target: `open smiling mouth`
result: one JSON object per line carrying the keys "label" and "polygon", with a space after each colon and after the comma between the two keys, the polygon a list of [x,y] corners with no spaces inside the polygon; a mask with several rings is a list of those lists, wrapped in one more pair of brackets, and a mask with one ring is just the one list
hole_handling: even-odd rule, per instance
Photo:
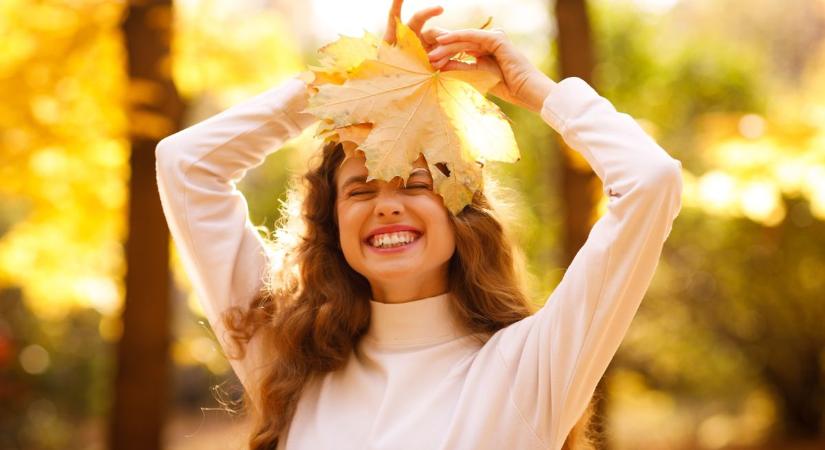
{"label": "open smiling mouth", "polygon": [[394,253],[406,250],[415,245],[420,239],[422,234],[410,231],[402,231],[376,235],[370,238],[366,243],[369,248],[379,253]]}

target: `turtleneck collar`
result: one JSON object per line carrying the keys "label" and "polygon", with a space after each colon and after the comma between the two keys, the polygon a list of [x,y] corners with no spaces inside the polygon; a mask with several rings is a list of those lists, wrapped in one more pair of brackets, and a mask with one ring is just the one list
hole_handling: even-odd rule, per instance
{"label": "turtleneck collar", "polygon": [[365,337],[384,346],[405,346],[440,343],[468,334],[464,329],[454,318],[450,310],[449,303],[452,299],[452,292],[448,292],[438,295],[402,303],[383,303],[371,299],[371,321]]}

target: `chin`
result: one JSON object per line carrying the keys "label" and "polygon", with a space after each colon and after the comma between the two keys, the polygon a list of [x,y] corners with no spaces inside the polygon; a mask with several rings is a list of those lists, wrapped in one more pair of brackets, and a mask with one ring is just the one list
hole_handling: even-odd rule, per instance
{"label": "chin", "polygon": [[422,270],[416,266],[404,264],[388,264],[383,267],[378,268],[373,266],[368,278],[388,282],[395,281],[399,279],[403,279],[422,272]]}

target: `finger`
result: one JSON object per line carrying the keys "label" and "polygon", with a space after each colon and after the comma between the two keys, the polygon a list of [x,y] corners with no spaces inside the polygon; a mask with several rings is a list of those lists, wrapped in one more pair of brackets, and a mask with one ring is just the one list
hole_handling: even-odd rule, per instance
{"label": "finger", "polygon": [[437,43],[436,38],[441,35],[446,33],[450,30],[435,26],[433,26],[425,30],[421,33],[422,41],[426,43],[435,44]]}
{"label": "finger", "polygon": [[502,41],[506,36],[503,31],[499,29],[491,30],[466,29],[456,30],[440,35],[436,39],[439,44],[448,44],[461,41],[477,43],[482,48],[492,53],[496,49],[500,46]]}
{"label": "finger", "polygon": [[467,48],[466,50],[462,50],[451,54],[446,55],[433,61],[433,62],[437,62],[441,61],[448,60],[457,56],[462,53],[466,55],[472,56],[477,58],[484,55],[488,55],[488,53],[475,48]]}
{"label": "finger", "polygon": [[477,70],[479,64],[475,63],[467,63],[455,60],[447,60],[446,64],[441,67],[437,68],[442,71],[455,70]]}
{"label": "finger", "polygon": [[415,13],[408,23],[409,28],[416,34],[419,35],[421,34],[421,30],[426,22],[433,17],[437,16],[443,13],[443,9],[440,5],[424,9]]}
{"label": "finger", "polygon": [[439,27],[433,26],[426,30],[421,33],[421,40],[424,45],[427,52],[431,51],[434,47],[438,45],[436,38],[440,35],[445,33],[449,30]]}
{"label": "finger", "polygon": [[[447,65],[451,61],[459,61],[451,59],[454,55],[449,55],[431,63],[432,66],[436,69],[441,69]],[[480,57],[479,52],[473,51],[465,51],[464,53],[471,56],[478,58]]]}
{"label": "finger", "polygon": [[438,69],[442,67],[454,58],[460,54],[468,55],[473,57],[478,58],[488,54],[488,53],[470,49],[465,51],[454,54],[447,55],[442,58],[432,61],[431,60],[431,64],[434,68]]}
{"label": "finger", "polygon": [[396,29],[396,25],[395,18],[398,17],[400,21],[401,11],[403,0],[393,0],[389,13],[385,30],[384,41],[391,43],[395,43]]}
{"label": "finger", "polygon": [[478,44],[471,42],[456,42],[446,45],[442,44],[430,51],[428,54],[430,61],[436,61],[445,58],[449,58],[462,51],[471,51],[478,52],[482,51]]}

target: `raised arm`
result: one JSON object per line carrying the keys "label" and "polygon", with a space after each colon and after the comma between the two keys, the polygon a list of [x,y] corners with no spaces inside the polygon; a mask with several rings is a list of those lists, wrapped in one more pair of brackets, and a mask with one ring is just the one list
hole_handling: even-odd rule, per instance
{"label": "raised arm", "polygon": [[586,159],[602,181],[608,200],[607,212],[597,222],[558,285],[537,313],[498,332],[488,343],[500,352],[506,370],[510,372],[512,400],[538,435],[552,449],[558,449],[587,406],[598,382],[618,348],[638,308],[655,272],[664,242],[681,207],[681,163],[673,158],[642,130],[631,116],[616,111],[608,100],[600,96],[583,79],[572,77],[558,83],[544,101],[540,113],[542,118],[561,135],[566,142]]}
{"label": "raised arm", "polygon": [[[296,77],[287,80],[276,87],[192,126],[163,139],[156,148],[156,167],[158,188],[163,209],[173,239],[209,322],[224,349],[230,348],[221,319],[221,313],[231,306],[246,306],[261,288],[267,260],[262,239],[249,219],[247,202],[235,185],[249,170],[261,164],[267,156],[316,120],[311,115],[299,113],[307,104],[306,84]],[[247,386],[248,357],[241,361],[229,360],[242,383]]]}

